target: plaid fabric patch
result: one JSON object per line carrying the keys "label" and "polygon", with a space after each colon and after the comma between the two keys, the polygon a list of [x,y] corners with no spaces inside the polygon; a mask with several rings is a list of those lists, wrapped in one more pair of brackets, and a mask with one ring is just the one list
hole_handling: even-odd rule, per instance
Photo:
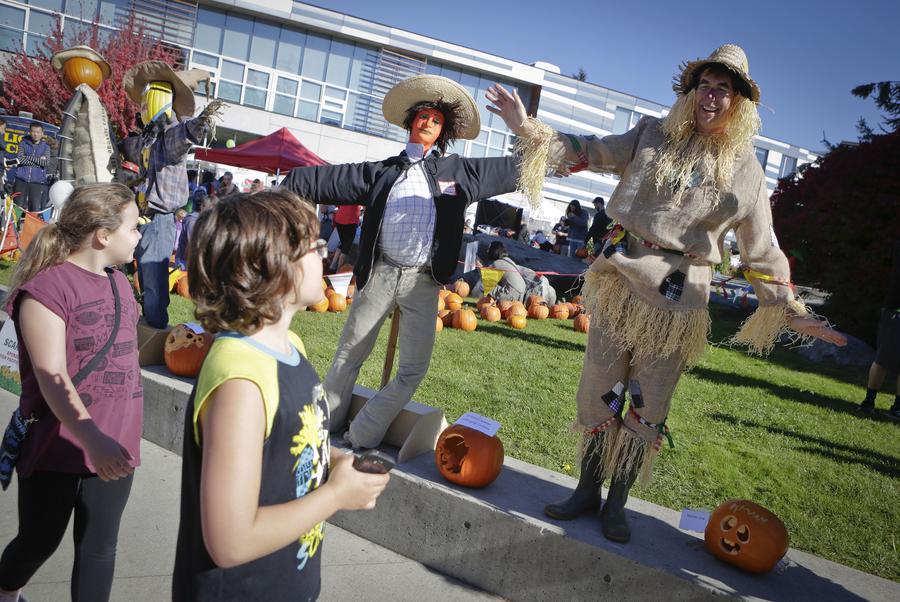
{"label": "plaid fabric patch", "polygon": [[638,408],[644,408],[644,403],[641,391],[640,386],[637,380],[630,380],[629,385],[629,389],[631,400],[631,407]]}
{"label": "plaid fabric patch", "polygon": [[673,301],[679,301],[684,289],[685,275],[683,272],[677,270],[664,279],[658,290],[665,297]]}
{"label": "plaid fabric patch", "polygon": [[624,385],[619,381],[611,390],[601,396],[601,398],[606,404],[616,415],[620,414],[624,406]]}

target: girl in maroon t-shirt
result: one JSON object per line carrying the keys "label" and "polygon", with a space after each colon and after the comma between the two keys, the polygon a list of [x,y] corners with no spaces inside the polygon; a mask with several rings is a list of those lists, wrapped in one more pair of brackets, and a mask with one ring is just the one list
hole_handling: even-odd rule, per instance
{"label": "girl in maroon t-shirt", "polygon": [[[19,409],[25,417],[38,417],[27,433],[17,462],[19,523],[18,533],[0,557],[0,600],[17,600],[22,587],[55,551],[74,511],[75,567],[70,591],[73,600],[108,601],[112,583],[119,522],[131,488],[133,469],[138,465],[143,402],[136,333],[138,311],[127,277],[115,270],[107,272],[105,267],[130,262],[139,239],[138,210],[131,190],[120,184],[94,184],[77,187],[61,211],[58,222],[42,228],[26,250],[13,276],[5,308],[15,322],[18,337],[22,386]],[[112,285],[116,287],[120,301],[119,328],[106,354],[75,388],[71,378],[94,359],[113,334],[116,314]]]}

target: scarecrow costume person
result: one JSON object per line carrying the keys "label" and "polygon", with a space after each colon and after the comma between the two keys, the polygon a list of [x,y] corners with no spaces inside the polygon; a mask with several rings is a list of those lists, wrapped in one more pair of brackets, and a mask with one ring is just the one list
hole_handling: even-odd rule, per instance
{"label": "scarecrow costume person", "polygon": [[186,158],[193,144],[201,142],[214,129],[214,121],[223,104],[218,100],[211,101],[198,117],[192,117],[195,109],[194,91],[199,83],[210,78],[209,72],[198,69],[176,72],[163,61],[146,61],[133,66],[123,77],[123,85],[131,100],[140,105],[141,132],[122,141],[121,150],[125,159],[138,167],[139,177],[128,184],[138,188],[138,203],[142,213],[141,239],[136,250],[143,301],[144,318],[149,325],[156,328],[166,328],[168,324],[169,287],[168,282],[170,258],[175,244],[175,227],[174,212],[187,203],[189,193]]}
{"label": "scarecrow costume person", "polygon": [[356,449],[379,446],[390,424],[410,399],[428,369],[434,343],[439,286],[449,282],[458,264],[466,206],[475,201],[515,190],[519,172],[514,157],[467,159],[445,151],[456,138],[475,139],[480,131],[480,116],[474,100],[464,87],[442,76],[424,75],[409,78],[395,85],[382,100],[385,120],[410,132],[406,151],[383,161],[293,169],[282,185],[316,204],[361,205],[366,207],[355,270],[358,290],[325,382],[334,430],[345,427],[352,391],[361,366],[374,347],[382,323],[394,308],[399,308],[399,366],[395,377],[369,400],[350,424],[345,441]]}
{"label": "scarecrow costume person", "polygon": [[500,115],[519,139],[519,152],[524,156],[521,187],[537,197],[548,165],[563,176],[584,169],[615,174],[621,179],[606,208],[616,225],[586,275],[583,291],[587,311],[592,317],[577,399],[577,428],[583,435],[581,477],[571,498],[544,508],[547,516],[567,520],[598,509],[603,478],[611,478],[609,493],[600,513],[603,534],[612,541],[626,542],[631,537],[624,510],[629,491],[639,474],[648,483],[655,457],[664,441],[671,441],[666,423],[672,397],[682,371],[697,361],[703,353],[710,328],[708,304],[712,265],[720,263],[725,233],[734,228],[748,278],[759,299],[759,308],[746,320],[732,340],[759,354],[769,352],[780,335],[790,331],[844,345],[845,337],[814,318],[792,292],[788,263],[775,238],[764,174],[751,144],[760,124],[756,106],[761,92],[751,78],[744,50],[731,44],[720,47],[707,58],[683,64],[673,87],[679,97],[665,118],[644,117],[630,132],[599,138],[558,133],[527,115],[518,97],[495,85],[487,94],[491,111]]}

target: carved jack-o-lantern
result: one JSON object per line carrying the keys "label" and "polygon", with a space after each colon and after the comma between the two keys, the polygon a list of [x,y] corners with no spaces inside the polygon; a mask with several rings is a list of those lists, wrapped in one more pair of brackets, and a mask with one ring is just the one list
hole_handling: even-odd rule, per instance
{"label": "carved jack-o-lantern", "polygon": [[200,370],[203,361],[212,343],[213,337],[210,333],[197,332],[192,328],[184,324],[179,324],[170,331],[166,338],[164,350],[164,360],[167,367],[173,374],[188,377],[196,377]]}
{"label": "carved jack-o-lantern", "polygon": [[711,515],[705,531],[705,543],[708,550],[718,558],[750,572],[763,573],[770,571],[785,554],[789,546],[789,537],[785,525],[774,513],[755,503],[747,500],[728,500],[715,509]]}
{"label": "carved jack-o-lantern", "polygon": [[441,433],[435,448],[435,460],[440,473],[451,482],[468,487],[478,488],[487,486],[496,479],[502,469],[504,457],[504,449],[501,440],[495,436],[489,436],[477,430],[461,425],[456,424],[450,426]]}

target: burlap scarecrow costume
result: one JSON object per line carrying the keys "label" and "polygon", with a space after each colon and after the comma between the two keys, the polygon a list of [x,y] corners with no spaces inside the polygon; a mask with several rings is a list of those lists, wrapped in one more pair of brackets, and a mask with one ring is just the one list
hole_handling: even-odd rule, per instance
{"label": "burlap scarecrow costume", "polygon": [[197,117],[192,117],[195,109],[194,91],[200,82],[209,79],[209,73],[199,69],[176,72],[163,61],[145,61],[134,66],[123,76],[123,86],[131,99],[141,107],[142,132],[122,140],[120,147],[125,159],[138,167],[139,176],[132,184],[136,189],[144,223],[141,227],[142,238],[136,250],[142,293],[144,318],[154,328],[164,328],[168,326],[169,261],[175,242],[174,211],[187,203],[189,195],[186,158],[193,144],[200,143],[213,129],[214,121],[222,106],[222,101],[212,100]]}
{"label": "burlap scarecrow costume", "polygon": [[[683,369],[696,362],[704,350],[710,326],[708,304],[712,266],[720,262],[725,234],[734,228],[747,275],[759,299],[759,306],[733,339],[759,353],[769,351],[793,317],[806,315],[807,309],[793,297],[787,260],[775,241],[765,177],[750,143],[760,124],[756,109],[760,89],[749,76],[746,57],[739,47],[727,44],[705,59],[684,64],[674,86],[679,97],[666,119],[644,117],[630,132],[600,138],[557,133],[533,118],[516,128],[525,165],[520,185],[536,197],[548,165],[562,175],[585,169],[614,174],[622,179],[608,202],[607,213],[617,224],[605,241],[602,251],[585,275],[584,302],[592,318],[577,400],[577,427],[584,437],[581,480],[572,498],[544,509],[550,517],[568,520],[598,507],[604,476],[613,479],[601,513],[603,532],[608,539],[625,542],[631,537],[623,509],[630,489],[639,473],[646,482],[659,449],[669,437],[666,423],[672,396]],[[703,92],[710,94],[709,113],[728,125],[719,133],[705,134],[695,126]],[[700,76],[713,71],[723,75],[717,80],[723,89],[708,90],[711,84]],[[729,95],[730,107],[719,97]],[[488,107],[506,119],[499,108]]]}

